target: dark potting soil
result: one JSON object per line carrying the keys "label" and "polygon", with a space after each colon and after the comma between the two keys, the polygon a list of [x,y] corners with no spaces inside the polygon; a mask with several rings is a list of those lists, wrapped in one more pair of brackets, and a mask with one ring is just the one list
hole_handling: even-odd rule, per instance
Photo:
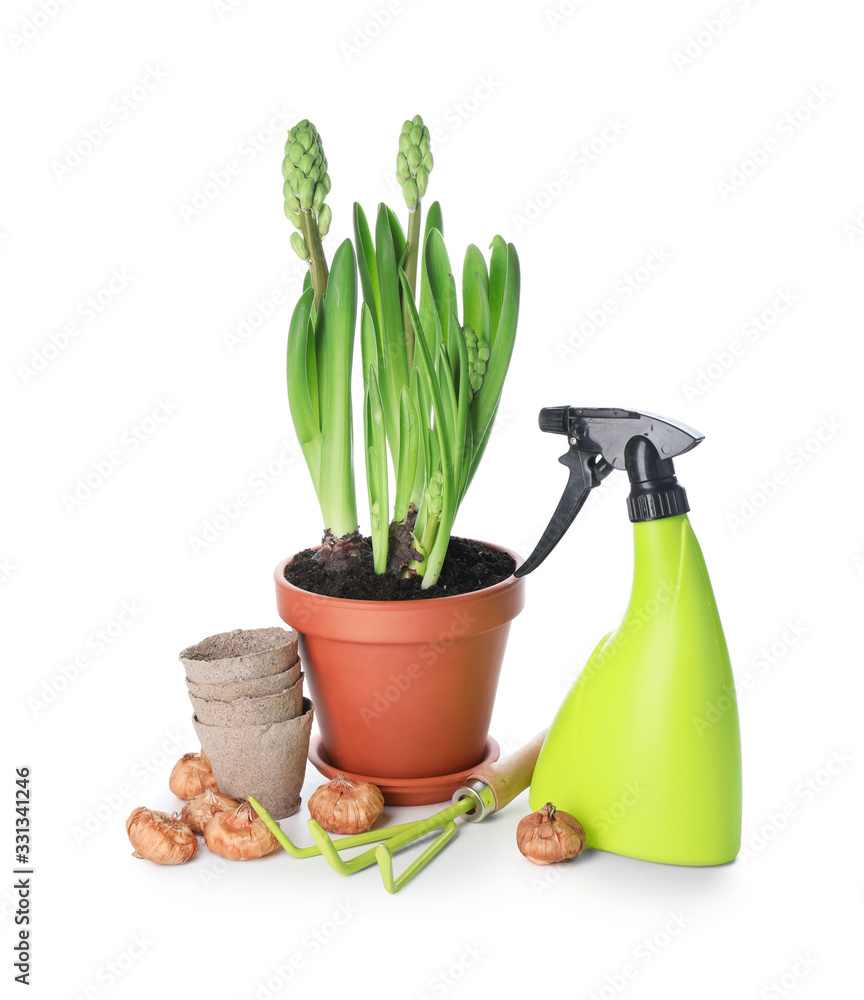
{"label": "dark potting soil", "polygon": [[416,576],[402,579],[390,573],[375,574],[371,561],[359,561],[346,572],[327,572],[322,564],[314,560],[316,549],[307,549],[297,554],[286,568],[285,577],[295,587],[321,595],[358,600],[385,601],[412,600],[469,593],[498,583],[508,578],[515,569],[515,561],[506,552],[496,551],[474,540],[451,537],[447,555],[437,584],[429,590],[421,590],[422,577]]}

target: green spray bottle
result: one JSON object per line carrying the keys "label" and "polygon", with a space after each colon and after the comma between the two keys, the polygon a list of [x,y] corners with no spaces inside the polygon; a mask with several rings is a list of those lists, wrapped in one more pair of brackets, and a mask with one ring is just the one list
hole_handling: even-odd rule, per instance
{"label": "green spray bottle", "polygon": [[589,846],[639,859],[682,865],[715,865],[733,860],[739,851],[741,834],[741,758],[738,710],[729,656],[704,557],[689,522],[687,495],[675,476],[673,460],[702,442],[703,435],[679,422],[640,411],[555,407],[540,411],[541,430],[566,435],[571,448],[559,461],[571,470],[567,488],[539,544],[515,575],[529,574],[547,557],[577,515],[591,490],[615,469],[627,471],[632,487],[627,503],[634,534],[635,564],[630,602],[621,625],[600,641],[553,721],[539,757],[530,788],[530,808],[538,810],[548,801],[582,821]]}

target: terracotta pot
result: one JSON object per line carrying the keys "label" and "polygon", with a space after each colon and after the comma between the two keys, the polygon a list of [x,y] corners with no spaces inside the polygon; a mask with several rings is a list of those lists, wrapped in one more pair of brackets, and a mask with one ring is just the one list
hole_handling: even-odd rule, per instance
{"label": "terracotta pot", "polygon": [[[374,777],[426,778],[453,773],[475,766],[484,755],[490,720],[511,621],[524,607],[524,580],[513,578],[470,594],[405,601],[365,601],[320,596],[292,586],[283,575],[290,558],[275,568],[277,606],[281,618],[300,633],[300,652],[321,735],[323,752],[331,766]],[[519,556],[505,549],[519,565]]]}

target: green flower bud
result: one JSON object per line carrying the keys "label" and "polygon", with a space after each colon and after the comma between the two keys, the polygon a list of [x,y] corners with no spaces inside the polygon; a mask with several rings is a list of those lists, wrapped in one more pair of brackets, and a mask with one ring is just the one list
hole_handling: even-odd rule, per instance
{"label": "green flower bud", "polygon": [[410,135],[403,132],[399,137],[399,141],[398,144],[400,153],[408,155],[407,154],[412,145]]}
{"label": "green flower bud", "polygon": [[486,363],[489,357],[489,348],[487,343],[478,339],[476,332],[467,324],[462,330],[466,346],[466,351],[468,359],[468,379],[474,395],[480,390],[487,367]]}
{"label": "green flower bud", "polygon": [[411,124],[414,126],[418,126],[423,127],[423,118],[419,115],[415,115],[412,120]]}
{"label": "green flower bud", "polygon": [[397,159],[396,168],[397,176],[403,180],[407,180],[410,176],[410,171],[407,159],[404,154],[400,152],[397,155]]}
{"label": "green flower bud", "polygon": [[331,182],[329,174],[325,172],[321,180],[321,184],[325,187],[325,193],[329,193],[331,189]]}
{"label": "green flower bud", "polygon": [[421,162],[424,168],[429,172],[433,169],[434,163],[433,156],[431,152],[426,152],[423,156]]}
{"label": "green flower bud", "polygon": [[304,177],[308,177],[310,169],[311,169],[314,163],[314,158],[309,153],[305,153],[301,158],[298,164],[299,169]]}
{"label": "green flower bud", "polygon": [[417,183],[409,178],[403,185],[403,194],[408,208],[412,208],[416,207],[419,197],[419,193]]}
{"label": "green flower bud", "polygon": [[292,141],[287,151],[293,165],[298,165],[304,154],[303,146],[298,141]]}
{"label": "green flower bud", "polygon": [[295,227],[299,229],[301,224],[299,212],[293,210],[286,200],[283,204],[285,214]]}
{"label": "green flower bud", "polygon": [[286,203],[290,206],[293,211],[299,211],[299,202],[291,189],[290,183],[287,180],[283,185],[283,197]]}
{"label": "green flower bud", "polygon": [[423,133],[422,127],[415,125],[411,128],[410,136],[412,145],[418,145],[422,137]]}
{"label": "green flower bud", "polygon": [[406,119],[403,123],[401,131],[403,133],[410,133],[413,125],[412,121]]}
{"label": "green flower bud", "polygon": [[315,186],[314,182],[308,178],[304,178],[300,184],[298,194],[301,208],[305,210],[311,210]]}
{"label": "green flower bud", "polygon": [[300,184],[303,179],[303,176],[299,168],[295,166],[291,170],[289,176],[289,180],[293,189],[295,194],[299,194],[299,188]]}
{"label": "green flower bud", "polygon": [[329,205],[324,204],[322,207],[318,215],[318,228],[319,234],[322,238],[328,234],[332,218],[332,213]]}
{"label": "green flower bud", "polygon": [[312,211],[318,213],[323,205],[326,194],[322,185],[320,183],[315,185],[312,206]]}
{"label": "green flower bud", "polygon": [[417,167],[416,179],[419,195],[422,197],[426,192],[428,186],[429,176],[427,171],[421,166]]}
{"label": "green flower bud", "polygon": [[412,146],[408,151],[406,155],[408,165],[412,172],[415,172],[419,166],[421,161],[421,156],[419,150],[415,147]]}
{"label": "green flower bud", "polygon": [[[300,129],[300,126],[298,126],[299,131],[296,137],[297,141],[301,143],[304,151],[308,151],[314,141],[313,138],[312,132],[305,128]],[[304,122],[299,124],[309,124],[305,119]]]}
{"label": "green flower bud", "polygon": [[307,261],[309,260],[308,250],[305,241],[299,232],[292,232],[290,240],[292,248],[302,260]]}

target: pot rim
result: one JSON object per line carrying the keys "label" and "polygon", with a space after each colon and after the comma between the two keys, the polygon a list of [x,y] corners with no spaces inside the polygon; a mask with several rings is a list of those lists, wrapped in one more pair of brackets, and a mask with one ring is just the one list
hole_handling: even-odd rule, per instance
{"label": "pot rim", "polygon": [[[437,606],[442,606],[449,602],[458,602],[498,593],[522,584],[524,578],[516,578],[513,574],[496,584],[466,593],[398,601],[384,601],[343,598],[320,594],[297,587],[285,578],[284,571],[297,553],[295,553],[278,563],[274,573],[277,586],[300,595],[308,595],[318,600],[332,603],[349,609],[370,608],[387,610],[404,609],[414,606],[433,603]],[[513,558],[518,569],[525,561],[519,554],[505,546],[487,542],[480,539],[470,539],[494,550],[505,552]]]}

